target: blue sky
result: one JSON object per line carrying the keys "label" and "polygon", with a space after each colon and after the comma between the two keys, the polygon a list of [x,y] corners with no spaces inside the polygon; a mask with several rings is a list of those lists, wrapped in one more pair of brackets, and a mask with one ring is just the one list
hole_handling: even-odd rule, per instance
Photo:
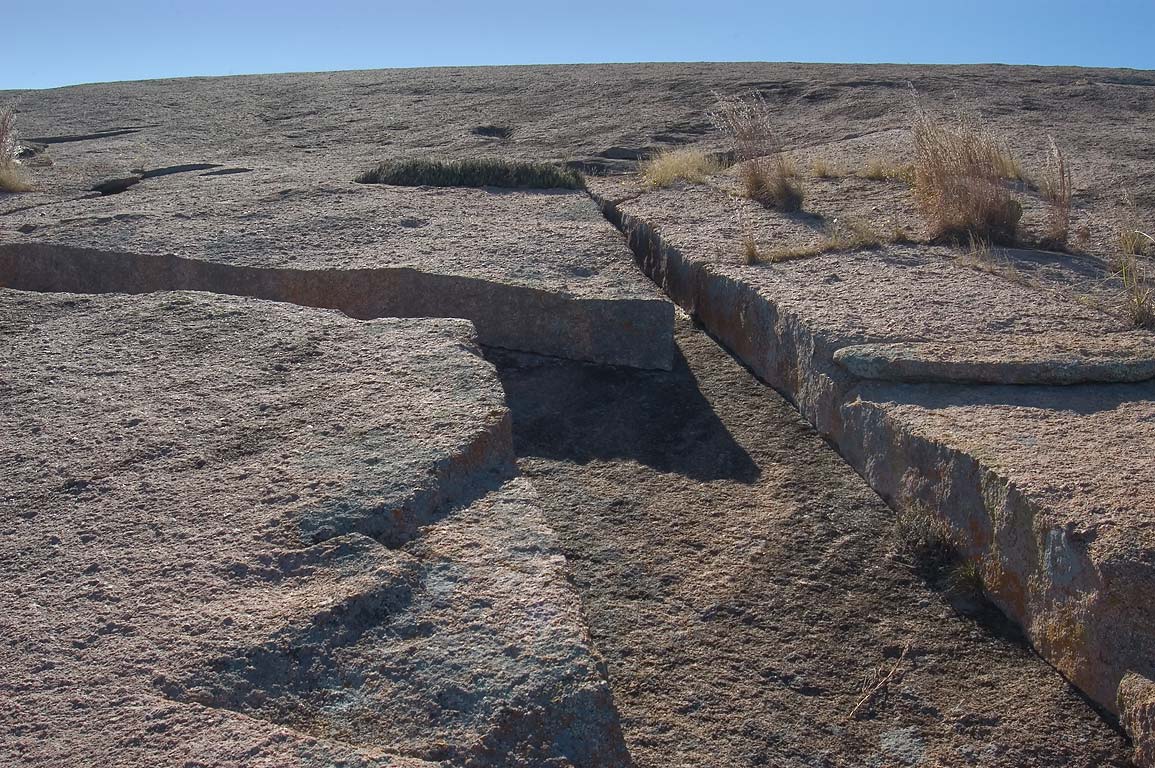
{"label": "blue sky", "polygon": [[7,3],[0,15],[9,31],[0,52],[0,88],[45,88],[73,83],[183,76],[448,65],[652,61],[773,61],[959,63],[990,62],[1124,67],[1155,69],[1155,0],[885,0],[854,2],[849,0],[738,2],[727,0],[652,2],[645,0],[554,2],[502,0],[371,2],[367,0],[290,0],[247,2],[240,0],[29,0]]}

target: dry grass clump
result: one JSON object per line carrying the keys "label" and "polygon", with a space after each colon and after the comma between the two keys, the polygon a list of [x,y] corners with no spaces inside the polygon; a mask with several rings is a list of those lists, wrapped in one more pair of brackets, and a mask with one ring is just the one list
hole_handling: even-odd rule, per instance
{"label": "dry grass clump", "polygon": [[1142,255],[1146,249],[1149,243],[1149,236],[1139,230],[1134,226],[1129,226],[1120,234],[1119,241],[1120,249],[1125,256],[1135,256]]}
{"label": "dry grass clump", "polygon": [[866,250],[880,247],[884,243],[883,238],[868,221],[857,219],[842,220],[835,218],[827,229],[826,242],[829,250]]}
{"label": "dry grass clump", "polygon": [[850,251],[869,250],[881,247],[886,242],[897,242],[887,240],[867,221],[856,219],[839,220],[835,218],[828,226],[822,240],[815,244],[774,249],[766,252],[759,260],[777,263],[807,258],[835,251]]}
{"label": "dry grass clump", "polygon": [[1142,256],[1147,248],[1155,244],[1155,239],[1143,232],[1137,207],[1129,194],[1125,192],[1123,196],[1123,203],[1128,212],[1127,218],[1122,227],[1122,231],[1119,238],[1119,246],[1123,256]]}
{"label": "dry grass clump", "polygon": [[[1122,253],[1118,261],[1118,271],[1123,285],[1124,299],[1124,310],[1131,325],[1136,328],[1155,330],[1155,282],[1140,263],[1137,253]],[[1155,243],[1155,239],[1143,233],[1139,232],[1148,242]]]}
{"label": "dry grass clump", "polygon": [[978,598],[984,594],[984,577],[981,563],[963,558],[958,549],[957,540],[949,527],[929,509],[921,504],[899,511],[895,521],[895,536],[897,555],[906,561],[911,570],[930,581],[940,583],[958,596]]}
{"label": "dry grass clump", "polygon": [[952,531],[930,510],[921,506],[912,506],[898,512],[895,522],[895,538],[898,554],[908,559],[912,569],[925,573],[942,571],[956,559],[956,551]]}
{"label": "dry grass clump", "polygon": [[551,164],[523,162],[492,158],[480,158],[449,161],[427,160],[423,159],[387,161],[360,175],[354,180],[360,183],[411,186],[534,188],[539,189],[584,189],[582,176],[574,171]]}
{"label": "dry grass clump", "polygon": [[817,178],[827,179],[836,177],[839,174],[827,160],[820,158],[815,158],[811,164],[810,170],[812,175]]}
{"label": "dry grass clump", "polygon": [[13,193],[30,191],[31,187],[26,174],[19,161],[20,148],[15,129],[15,112],[11,107],[0,110],[0,191]]}
{"label": "dry grass clump", "polygon": [[975,238],[997,244],[1010,245],[1015,242],[1022,209],[1003,180],[1018,167],[1004,145],[973,121],[961,120],[956,124],[947,124],[916,103],[913,122],[914,158],[911,177],[915,200],[931,231],[931,238],[962,242]]}
{"label": "dry grass clump", "polygon": [[913,166],[909,164],[903,165],[891,162],[887,162],[877,158],[872,158],[865,168],[858,172],[858,177],[870,180],[885,181],[903,181],[910,182],[913,175]]}
{"label": "dry grass clump", "polygon": [[796,212],[801,210],[804,199],[804,195],[797,181],[797,171],[789,161],[779,154],[770,157],[756,158],[746,163],[742,170],[745,193],[747,197],[760,203],[767,208],[775,208],[787,212]]}
{"label": "dry grass clump", "polygon": [[776,248],[768,251],[763,256],[764,260],[770,263],[778,263],[814,257],[822,254],[828,251],[825,242],[811,245]]}
{"label": "dry grass clump", "polygon": [[1009,148],[1004,144],[999,146],[1002,150],[993,158],[1002,179],[1013,181],[1017,181],[1030,184],[1030,180],[1023,170],[1018,160],[1010,153]]}
{"label": "dry grass clump", "polygon": [[686,147],[665,151],[643,162],[640,170],[645,183],[655,187],[667,187],[680,180],[700,183],[708,177],[723,170],[720,162],[712,155],[703,150],[690,147]]}
{"label": "dry grass clump", "polygon": [[797,170],[783,154],[771,117],[769,107],[758,93],[750,100],[716,94],[717,106],[710,116],[716,126],[730,135],[734,145],[746,196],[766,206],[790,212],[801,210],[804,194],[797,180]]}
{"label": "dry grass clump", "polygon": [[1064,154],[1055,141],[1053,137],[1049,137],[1050,151],[1046,170],[1040,181],[1040,192],[1048,207],[1043,244],[1052,247],[1065,247],[1069,240],[1071,221],[1072,184],[1071,172]]}
{"label": "dry grass clump", "polygon": [[762,258],[756,241],[752,234],[747,234],[743,236],[741,250],[743,263],[748,266],[754,265],[760,262]]}

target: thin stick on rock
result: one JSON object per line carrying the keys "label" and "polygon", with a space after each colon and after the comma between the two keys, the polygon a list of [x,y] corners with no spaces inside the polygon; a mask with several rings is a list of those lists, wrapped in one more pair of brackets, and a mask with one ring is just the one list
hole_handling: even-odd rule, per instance
{"label": "thin stick on rock", "polygon": [[887,675],[872,685],[869,689],[857,703],[848,715],[848,719],[854,719],[861,709],[869,703],[881,692],[885,689],[898,672],[910,649],[910,645],[908,643],[903,649],[900,655]]}

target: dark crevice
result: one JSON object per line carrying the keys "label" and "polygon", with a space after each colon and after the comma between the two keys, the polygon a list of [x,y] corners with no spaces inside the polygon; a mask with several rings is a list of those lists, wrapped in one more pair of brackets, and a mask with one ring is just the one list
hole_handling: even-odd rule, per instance
{"label": "dark crevice", "polygon": [[125,128],[86,134],[39,137],[30,137],[26,139],[27,143],[52,144],[67,143],[108,138],[139,133],[142,128]]}
{"label": "dark crevice", "polygon": [[249,168],[238,167],[236,168],[223,168],[219,170],[215,170],[200,174],[200,176],[205,177],[231,175],[252,172],[253,169]]}
{"label": "dark crevice", "polygon": [[513,135],[513,129],[504,126],[487,125],[477,126],[471,129],[471,134],[488,138],[507,139]]}
{"label": "dark crevice", "polygon": [[146,170],[141,173],[142,178],[146,179],[182,173],[220,168],[222,164],[210,163],[193,163],[189,164],[182,164],[159,168],[150,170]]}

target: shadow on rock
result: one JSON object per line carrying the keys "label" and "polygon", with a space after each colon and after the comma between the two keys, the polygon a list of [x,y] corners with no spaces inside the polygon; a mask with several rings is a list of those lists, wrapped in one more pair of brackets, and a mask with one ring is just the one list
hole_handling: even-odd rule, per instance
{"label": "shadow on rock", "polygon": [[514,442],[517,454],[583,463],[594,460],[631,459],[659,471],[677,473],[699,481],[728,480],[752,484],[760,475],[759,467],[731,435],[701,391],[680,350],[670,373],[594,365],[488,348],[486,355],[497,367],[513,417]]}

